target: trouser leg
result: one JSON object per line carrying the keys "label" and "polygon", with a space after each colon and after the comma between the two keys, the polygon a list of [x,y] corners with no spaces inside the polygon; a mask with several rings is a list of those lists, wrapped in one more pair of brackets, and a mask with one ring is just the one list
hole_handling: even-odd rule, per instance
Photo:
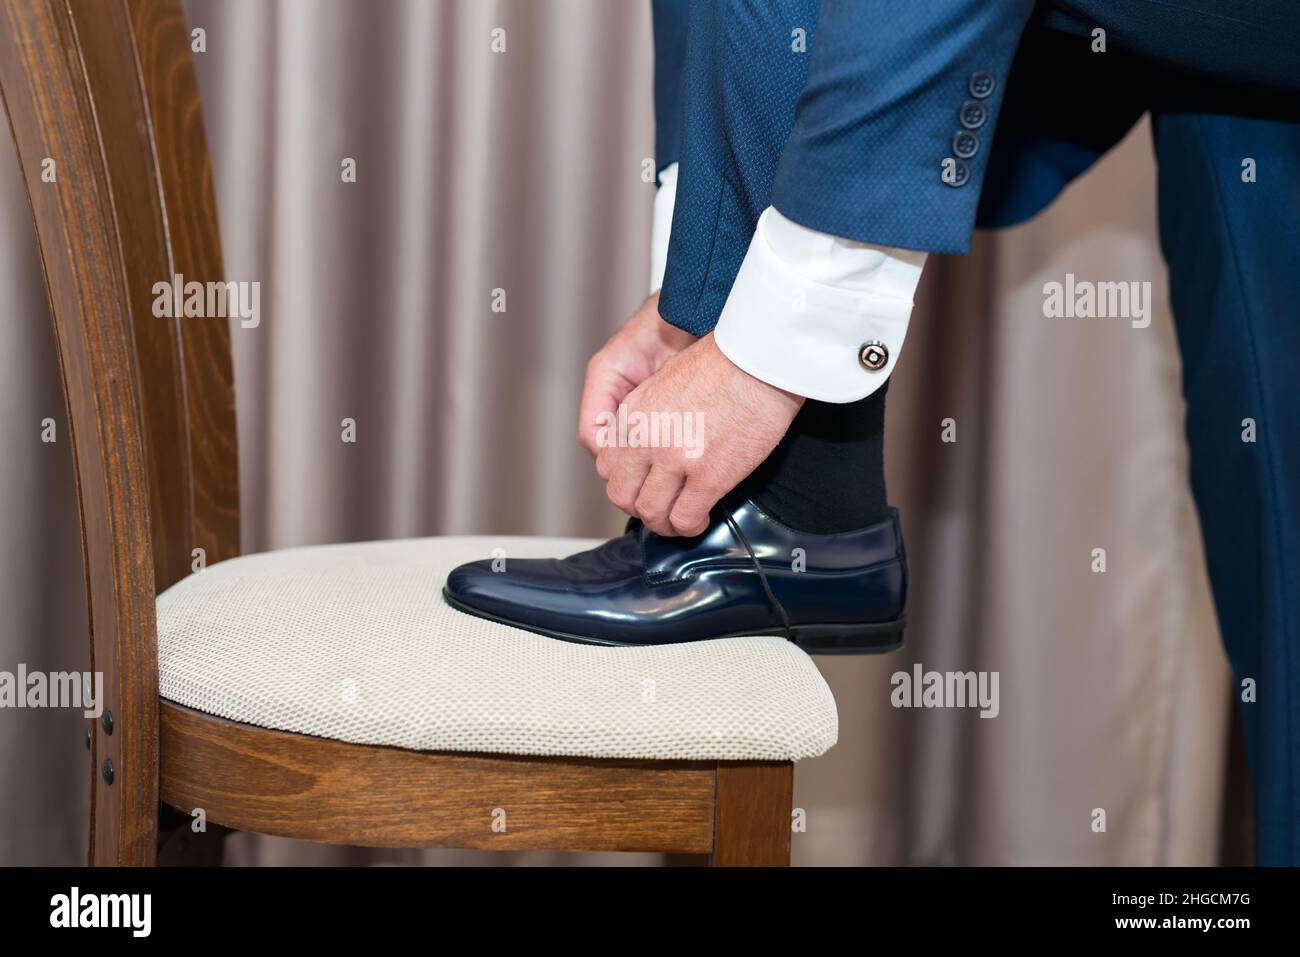
{"label": "trouser leg", "polygon": [[1200,516],[1209,571],[1225,647],[1236,676],[1256,808],[1257,860],[1262,864],[1300,864],[1300,536],[1300,124],[1191,113],[1158,113],[1153,120],[1159,171],[1160,238],[1170,273],[1171,299],[1183,361],[1192,487]]}

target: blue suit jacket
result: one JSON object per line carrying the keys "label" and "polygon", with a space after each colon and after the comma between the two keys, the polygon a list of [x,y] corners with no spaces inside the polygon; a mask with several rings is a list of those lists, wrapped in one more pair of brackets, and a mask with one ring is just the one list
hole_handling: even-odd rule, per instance
{"label": "blue suit jacket", "polygon": [[[973,227],[1010,225],[1034,215],[1121,137],[1147,108],[1228,111],[1258,104],[1291,111],[1300,91],[1300,0],[1251,0],[1233,6],[1207,0],[831,0],[655,0],[657,161],[681,164],[661,313],[675,325],[701,335],[715,325],[762,210],[772,204],[791,220],[843,238],[939,253],[967,253]],[[1105,53],[1095,50],[1097,28],[1105,29]]]}

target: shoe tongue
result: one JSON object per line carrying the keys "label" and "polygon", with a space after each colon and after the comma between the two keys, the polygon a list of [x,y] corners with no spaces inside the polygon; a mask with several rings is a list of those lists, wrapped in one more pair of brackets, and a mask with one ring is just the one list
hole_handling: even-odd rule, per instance
{"label": "shoe tongue", "polygon": [[635,517],[630,517],[625,525],[624,535],[638,533],[644,529],[644,525],[640,519]]}

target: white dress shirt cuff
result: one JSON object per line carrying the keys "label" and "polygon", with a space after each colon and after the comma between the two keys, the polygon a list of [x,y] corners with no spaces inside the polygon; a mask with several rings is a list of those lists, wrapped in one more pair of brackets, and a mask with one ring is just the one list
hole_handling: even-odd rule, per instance
{"label": "white dress shirt cuff", "polygon": [[665,272],[677,183],[678,163],[671,163],[660,174],[660,183],[654,199],[651,237],[650,292],[652,294],[661,288]]}
{"label": "white dress shirt cuff", "polygon": [[[714,331],[716,345],[732,362],[758,379],[807,398],[834,403],[856,402],[882,387],[898,360],[926,254],[845,240],[796,224],[770,206],[762,216]],[[864,346],[875,342],[884,348],[884,361],[877,370],[868,367],[861,358]]]}

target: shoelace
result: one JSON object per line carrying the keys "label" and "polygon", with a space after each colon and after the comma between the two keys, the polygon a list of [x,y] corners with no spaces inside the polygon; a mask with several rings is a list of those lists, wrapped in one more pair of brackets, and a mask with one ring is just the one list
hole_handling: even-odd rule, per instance
{"label": "shoelace", "polygon": [[727,514],[725,520],[734,537],[742,544],[749,556],[757,573],[761,586],[769,603],[781,621],[786,640],[793,642],[789,619],[785,610],[773,592],[754,550],[741,530],[731,514]]}

